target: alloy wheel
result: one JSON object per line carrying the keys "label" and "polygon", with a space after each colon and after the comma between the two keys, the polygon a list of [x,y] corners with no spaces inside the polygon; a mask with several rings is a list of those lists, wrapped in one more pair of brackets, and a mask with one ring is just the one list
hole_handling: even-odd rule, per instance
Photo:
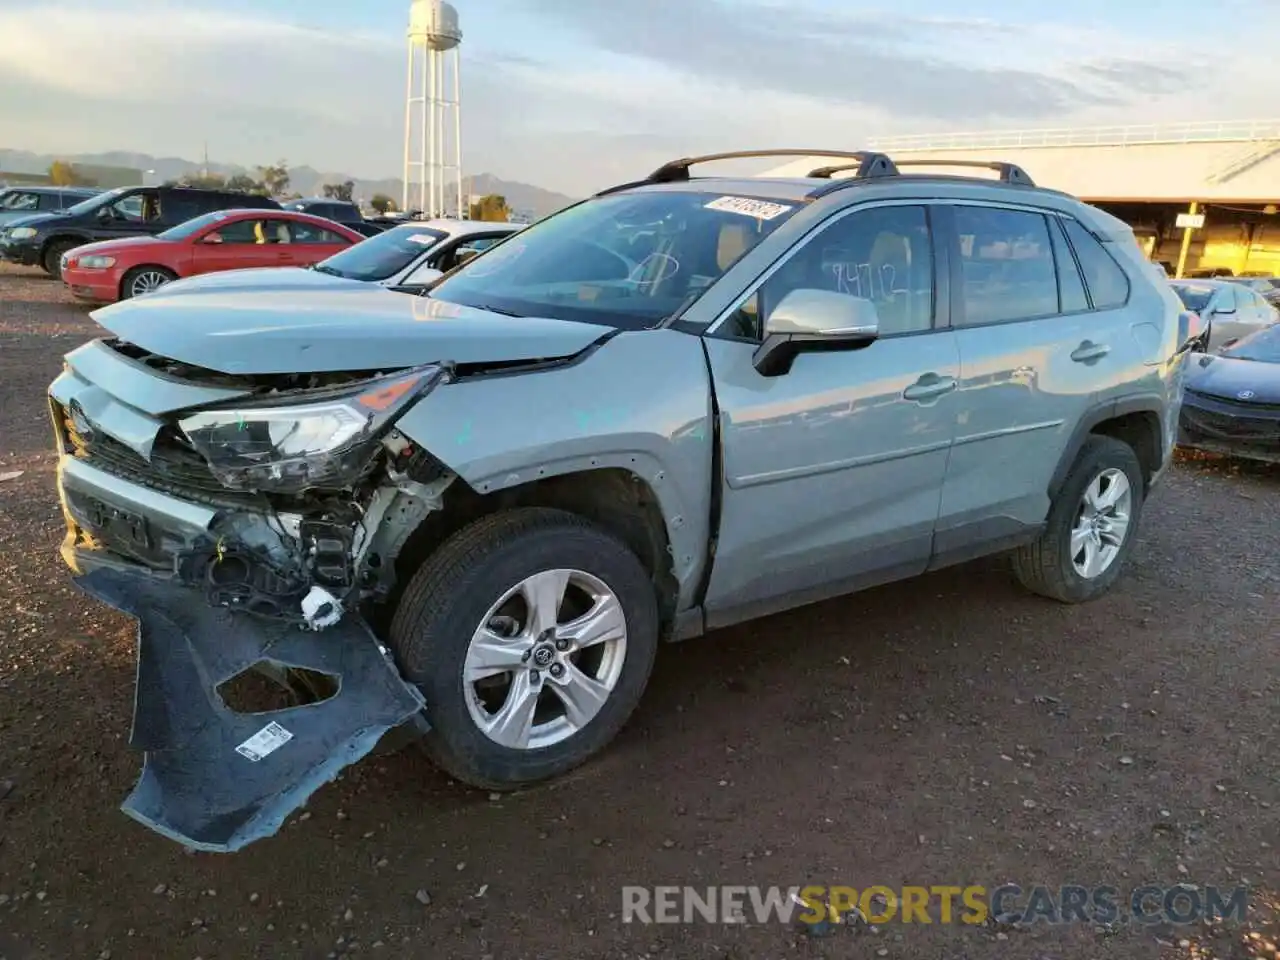
{"label": "alloy wheel", "polygon": [[510,749],[535,750],[558,744],[584,728],[600,712],[619,681],[626,658],[627,627],[622,605],[612,590],[599,578],[579,570],[559,569],[539,572],[514,585],[491,607],[472,637],[464,659],[462,680],[470,717],[489,739]]}
{"label": "alloy wheel", "polygon": [[1111,468],[1100,472],[1086,489],[1080,503],[1070,541],[1071,560],[1076,573],[1084,579],[1093,580],[1105,573],[1115,561],[1129,533],[1132,508],[1132,490],[1127,475],[1121,469]]}

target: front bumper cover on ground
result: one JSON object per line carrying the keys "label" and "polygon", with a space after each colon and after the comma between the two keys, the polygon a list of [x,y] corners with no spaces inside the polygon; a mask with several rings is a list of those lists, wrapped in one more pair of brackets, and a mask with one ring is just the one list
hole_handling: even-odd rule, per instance
{"label": "front bumper cover on ground", "polygon": [[[386,652],[360,617],[353,613],[323,632],[310,632],[210,606],[198,592],[147,575],[103,567],[75,579],[81,590],[138,620],[137,683],[131,745],[145,752],[143,772],[122,810],[155,831],[198,851],[232,852],[277,832],[285,818],[341,770],[368,754],[385,732],[420,714],[424,704],[418,689],[402,680]],[[263,713],[241,714],[225,706],[217,687],[263,660],[273,665],[309,669],[338,678],[338,693],[321,702]]]}

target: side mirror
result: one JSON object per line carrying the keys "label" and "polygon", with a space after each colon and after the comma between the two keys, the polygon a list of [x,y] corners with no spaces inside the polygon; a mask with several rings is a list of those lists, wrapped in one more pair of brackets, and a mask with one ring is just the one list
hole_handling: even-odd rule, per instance
{"label": "side mirror", "polygon": [[1235,307],[1217,307],[1213,312],[1213,316],[1224,316],[1233,315],[1237,312]]}
{"label": "side mirror", "polygon": [[878,317],[876,307],[871,300],[833,291],[801,288],[786,294],[771,312],[766,322],[763,341],[753,355],[753,365],[762,376],[781,376],[789,371],[796,356],[803,352],[862,349],[878,338]]}
{"label": "side mirror", "polygon": [[115,219],[115,212],[111,207],[106,206],[98,208],[96,212],[96,218],[103,223],[108,223]]}
{"label": "side mirror", "polygon": [[1179,316],[1178,332],[1179,344],[1175,356],[1190,352],[1207,350],[1208,345],[1205,337],[1207,326],[1197,312],[1183,311]]}
{"label": "side mirror", "polygon": [[201,242],[207,244],[219,244],[223,243],[223,239],[218,231],[213,231],[203,237]]}
{"label": "side mirror", "polygon": [[465,248],[459,250],[456,255],[456,265],[460,265],[477,256],[480,251],[473,248]]}

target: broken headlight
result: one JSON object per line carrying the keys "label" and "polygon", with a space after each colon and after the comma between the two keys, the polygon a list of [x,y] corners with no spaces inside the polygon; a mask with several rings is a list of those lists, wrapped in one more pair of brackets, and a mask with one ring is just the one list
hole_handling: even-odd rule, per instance
{"label": "broken headlight", "polygon": [[311,488],[341,488],[353,484],[365,470],[379,439],[411,401],[435,385],[444,374],[443,368],[434,365],[371,381],[295,405],[242,405],[232,409],[206,410],[181,419],[178,425],[194,448],[204,457],[217,479],[230,489],[295,494]]}

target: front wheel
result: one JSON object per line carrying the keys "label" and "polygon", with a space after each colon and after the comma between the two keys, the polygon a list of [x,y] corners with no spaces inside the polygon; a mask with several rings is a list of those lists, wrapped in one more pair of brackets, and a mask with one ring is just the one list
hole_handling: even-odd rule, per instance
{"label": "front wheel", "polygon": [[73,241],[56,241],[49,244],[42,254],[41,263],[43,270],[56,280],[61,279],[61,263],[63,256],[81,244]]}
{"label": "front wheel", "polygon": [[142,266],[129,271],[121,281],[121,299],[129,299],[150,293],[178,278],[176,274],[165,268],[157,266]]}
{"label": "front wheel", "polygon": [[452,776],[474,786],[501,791],[560,775],[588,760],[616,735],[636,707],[651,672],[658,640],[659,620],[656,597],[649,574],[634,553],[612,535],[571,513],[530,507],[492,515],[464,528],[441,546],[411,579],[390,626],[390,644],[406,677],[423,691],[430,728],[424,742],[433,759]]}
{"label": "front wheel", "polygon": [[1140,463],[1130,445],[1108,436],[1094,435],[1087,440],[1051,508],[1042,537],[1013,553],[1015,577],[1030,591],[1066,603],[1080,603],[1102,595],[1114,585],[1131,550],[1143,503],[1144,482]]}

